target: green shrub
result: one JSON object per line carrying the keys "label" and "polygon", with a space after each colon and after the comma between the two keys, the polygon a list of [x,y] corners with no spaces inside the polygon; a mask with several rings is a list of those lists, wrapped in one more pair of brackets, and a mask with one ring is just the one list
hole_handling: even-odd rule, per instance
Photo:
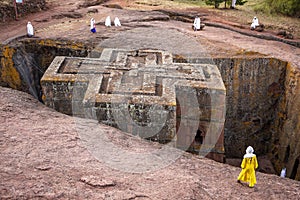
{"label": "green shrub", "polygon": [[208,5],[214,5],[215,8],[218,8],[221,3],[225,1],[223,0],[205,0],[205,3]]}
{"label": "green shrub", "polygon": [[300,17],[300,0],[265,0],[261,5],[256,7],[255,10],[256,11],[260,11],[264,13],[271,14],[281,14],[294,17]]}

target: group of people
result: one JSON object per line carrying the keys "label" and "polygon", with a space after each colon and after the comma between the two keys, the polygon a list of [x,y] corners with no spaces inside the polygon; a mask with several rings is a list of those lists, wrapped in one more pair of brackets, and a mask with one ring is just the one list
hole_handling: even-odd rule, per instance
{"label": "group of people", "polygon": [[[200,17],[196,16],[194,20],[193,26],[192,26],[195,32],[196,31],[201,30],[203,29],[205,25],[203,24],[201,24],[201,22]],[[259,23],[258,21],[258,18],[255,16],[252,21],[250,28],[252,30],[254,30],[261,25]]]}
{"label": "group of people", "polygon": [[[255,16],[252,21],[250,28],[251,30],[255,30],[258,26],[259,28],[258,18]],[[230,7],[231,9],[235,9],[236,5],[236,0],[232,0],[232,3]]]}
{"label": "group of people", "polygon": [[[205,25],[201,23],[200,17],[196,16],[194,20],[193,26],[192,26],[194,31],[202,30],[203,29]],[[34,30],[32,25],[31,22],[28,22],[27,25],[27,36],[29,37],[33,37],[34,35]],[[252,23],[250,27],[251,30],[255,30],[259,25],[258,18],[255,16],[252,21]],[[90,30],[92,33],[96,33],[96,22],[94,18],[91,18],[90,23]],[[111,25],[111,20],[110,16],[107,16],[105,20],[105,26],[110,27]],[[114,21],[114,25],[117,27],[122,25],[121,24],[120,21],[118,17],[115,17]],[[235,0],[231,1],[235,4]]]}
{"label": "group of people", "polygon": [[[105,20],[105,26],[110,27],[111,25],[111,20],[110,16],[107,16]],[[114,25],[117,27],[122,25],[121,24],[120,21],[118,17],[115,17],[114,21]]]}
{"label": "group of people", "polygon": [[[27,24],[27,36],[29,37],[33,37],[34,35],[34,30],[33,26],[30,21]],[[96,22],[94,18],[91,18],[90,23],[90,30],[92,33],[96,33]],[[105,26],[110,27],[111,25],[111,21],[110,16],[107,16],[105,20]],[[122,25],[121,24],[120,21],[118,17],[115,17],[114,21],[114,25],[117,27]]]}
{"label": "group of people", "polygon": [[[91,18],[90,23],[90,29],[92,33],[95,33],[96,31],[96,23],[94,18]],[[111,25],[111,20],[110,16],[107,16],[105,20],[105,26],[110,27]],[[121,25],[120,21],[118,17],[115,17],[114,22],[114,24],[116,27],[121,26]]]}

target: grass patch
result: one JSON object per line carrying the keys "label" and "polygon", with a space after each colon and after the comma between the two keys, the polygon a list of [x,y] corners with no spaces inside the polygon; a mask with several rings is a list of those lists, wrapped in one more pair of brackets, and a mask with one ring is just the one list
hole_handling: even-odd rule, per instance
{"label": "grass patch", "polygon": [[169,0],[175,2],[176,2],[180,4],[190,5],[193,6],[206,7],[210,7],[212,6],[208,6],[206,5],[204,0]]}

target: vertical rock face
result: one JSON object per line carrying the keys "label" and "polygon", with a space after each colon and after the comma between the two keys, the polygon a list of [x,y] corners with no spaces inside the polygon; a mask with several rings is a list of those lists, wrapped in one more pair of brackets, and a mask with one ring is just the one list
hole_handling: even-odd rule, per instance
{"label": "vertical rock face", "polygon": [[227,107],[225,127],[225,144],[227,156],[232,157],[241,157],[245,152],[246,147],[250,145],[254,147],[256,153],[261,155],[269,152],[271,145],[271,139],[273,135],[272,129],[277,114],[278,102],[283,97],[284,89],[285,71],[287,63],[282,61],[271,58],[257,58],[241,59],[238,58],[234,59],[216,59],[215,62],[219,67],[227,92]]}
{"label": "vertical rock face", "polygon": [[42,40],[23,40],[22,42],[14,45],[9,45],[0,47],[0,85],[13,88],[19,90],[24,91],[31,94],[36,98],[41,100],[41,93],[40,80],[46,70],[56,55],[82,56],[86,56],[87,52],[86,48],[83,43],[79,43],[64,41]]}
{"label": "vertical rock face", "polygon": [[300,73],[298,68],[292,66],[288,63],[274,58],[257,58],[253,59],[216,59],[215,62],[219,67],[227,92],[225,132],[225,144],[226,156],[231,157],[242,156],[247,145],[252,145],[255,149],[256,153],[260,155],[265,154],[270,155],[273,164],[278,174],[285,166],[287,169],[287,176],[293,179],[300,180],[300,114]]}
{"label": "vertical rock face", "polygon": [[0,85],[7,86],[16,89],[20,88],[21,84],[21,80],[19,72],[16,69],[14,65],[13,58],[14,52],[15,54],[15,49],[8,46],[4,46],[2,49],[1,56],[0,54],[1,59],[0,72]]}
{"label": "vertical rock face", "polygon": [[286,167],[287,171],[287,176],[293,179],[300,180],[300,114],[300,70],[288,64],[286,72],[286,80],[284,85],[285,89],[284,94],[279,103],[277,116],[275,121],[274,119],[274,132],[273,143],[271,151],[272,155],[272,160],[275,165],[275,169],[279,172],[282,168]]}

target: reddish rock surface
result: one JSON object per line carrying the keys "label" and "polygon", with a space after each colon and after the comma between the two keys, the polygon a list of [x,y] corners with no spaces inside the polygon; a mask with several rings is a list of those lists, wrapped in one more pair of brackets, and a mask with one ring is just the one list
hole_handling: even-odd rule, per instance
{"label": "reddish rock surface", "polygon": [[[162,148],[159,144],[151,143],[123,133],[118,130],[87,120],[73,118],[57,112],[46,107],[29,95],[24,93],[6,88],[0,88],[0,134],[0,161],[0,195],[1,199],[136,199],[297,199],[300,194],[300,182],[281,178],[276,175],[269,175],[257,172],[257,183],[254,188],[250,188],[245,184],[240,184],[235,181],[241,169],[229,165],[220,163],[183,152],[181,156],[163,167],[156,170],[150,170],[143,173],[125,172],[122,167],[113,169],[107,160],[96,159],[81,139],[82,132],[90,132],[92,128],[98,128],[116,146],[123,151],[146,153]],[[136,161],[128,159],[128,163],[134,165]],[[145,160],[145,165],[152,164],[150,160]],[[111,152],[112,158],[115,152]]]}

